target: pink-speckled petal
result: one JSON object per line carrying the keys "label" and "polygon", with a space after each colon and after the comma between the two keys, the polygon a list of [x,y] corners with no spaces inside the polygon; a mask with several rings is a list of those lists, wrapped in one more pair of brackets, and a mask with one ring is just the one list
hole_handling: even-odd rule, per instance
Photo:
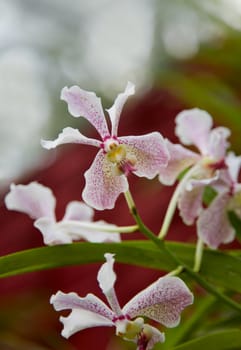
{"label": "pink-speckled petal", "polygon": [[193,295],[183,281],[179,277],[169,276],[164,276],[139,293],[126,304],[123,309],[123,313],[128,315],[132,318],[139,316],[146,316],[168,327],[176,327],[180,321],[180,314],[184,308],[193,303]]}
{"label": "pink-speckled petal", "polygon": [[63,129],[63,131],[58,135],[57,139],[53,140],[54,141],[48,140],[41,140],[41,144],[43,148],[50,149],[56,148],[58,146],[64,144],[73,143],[77,143],[89,145],[97,147],[100,147],[101,143],[99,140],[94,139],[86,137],[83,135],[76,129],[69,127],[67,127]]}
{"label": "pink-speckled petal", "polygon": [[78,86],[73,86],[69,88],[68,87],[64,87],[61,92],[61,99],[68,103],[68,109],[70,114],[75,117],[79,117],[81,116],[88,120],[96,129],[99,133],[101,135],[102,139],[109,135],[109,133],[107,125],[103,111],[100,98],[96,96],[96,94],[92,92],[80,89]]}
{"label": "pink-speckled petal", "polygon": [[189,191],[185,190],[182,191],[179,197],[178,202],[178,206],[180,213],[181,218],[182,216],[183,222],[187,225],[192,225],[197,217],[198,217],[201,211],[202,207],[202,198],[203,194],[204,186],[198,186]]}
{"label": "pink-speckled petal", "polygon": [[120,116],[124,105],[129,96],[133,95],[135,92],[135,87],[133,83],[129,82],[128,82],[124,92],[119,94],[118,95],[113,105],[110,109],[107,109],[108,112],[111,120],[112,130],[112,136],[117,136],[117,132],[119,123]]}
{"label": "pink-speckled petal", "polygon": [[114,207],[116,200],[120,194],[120,193],[128,191],[128,183],[126,177],[123,175],[115,175],[115,171],[114,164],[108,161],[104,153],[100,150],[97,154],[91,166],[85,173],[86,184],[84,190],[82,194],[83,200],[89,205],[94,208],[99,210],[110,209]]}
{"label": "pink-speckled petal", "polygon": [[62,230],[59,229],[58,226],[55,221],[54,221],[49,218],[45,217],[40,218],[34,222],[34,226],[42,233],[44,243],[47,245],[55,245],[72,243],[73,240],[70,235],[66,231]]}
{"label": "pink-speckled petal", "polygon": [[100,299],[89,293],[85,298],[81,298],[75,293],[70,293],[66,294],[61,292],[59,292],[51,297],[50,302],[54,307],[58,311],[68,309],[72,310],[68,317],[60,317],[60,321],[63,323],[64,327],[61,334],[66,338],[79,331],[87,328],[101,326],[114,326],[112,320],[115,315]]}
{"label": "pink-speckled petal", "polygon": [[184,170],[190,166],[196,163],[200,158],[198,154],[191,151],[178,144],[174,144],[170,142],[170,141],[166,139],[166,145],[170,155],[170,159],[167,166],[160,169],[159,174],[159,181],[164,184],[167,185],[173,185],[174,183],[177,179],[178,175]]}
{"label": "pink-speckled petal", "polygon": [[208,155],[213,159],[217,161],[222,160],[225,158],[226,153],[228,146],[229,148],[229,143],[227,142],[227,138],[229,137],[231,133],[229,129],[224,127],[218,127],[210,131],[210,133],[208,147]]}
{"label": "pink-speckled petal", "polygon": [[230,194],[226,192],[218,195],[212,202],[209,207],[203,210],[198,219],[197,224],[197,232],[199,237],[211,248],[215,249],[222,243],[227,243],[232,242],[235,236],[235,232],[230,223],[228,217],[227,212],[227,208],[231,198]]}
{"label": "pink-speckled petal", "polygon": [[167,166],[169,159],[169,153],[167,147],[163,138],[161,134],[157,132],[151,133],[140,136],[136,136],[120,137],[119,139],[121,143],[128,145],[127,152],[127,158],[132,155],[137,160],[134,166],[135,170],[133,171],[137,176],[144,177],[151,179],[155,177],[159,172],[161,168]]}
{"label": "pink-speckled petal", "polygon": [[94,212],[95,211],[84,203],[79,201],[71,201],[73,202],[69,202],[66,208],[65,214],[62,220],[72,220],[85,221],[89,222],[93,220]]}
{"label": "pink-speckled petal", "polygon": [[5,200],[5,204],[9,210],[14,210],[22,212],[28,214],[31,218],[36,219],[43,217],[48,217],[55,220],[55,216],[54,212],[56,203],[55,197],[50,189],[36,182],[32,182],[27,185],[18,185],[12,184],[10,188],[10,192],[6,195]]}
{"label": "pink-speckled petal", "polygon": [[212,127],[212,118],[206,111],[196,108],[193,109],[185,110],[179,113],[176,118],[176,127],[175,132],[178,137],[183,144],[188,145],[195,145],[199,149],[202,154],[207,154],[208,142],[209,138],[209,134]]}

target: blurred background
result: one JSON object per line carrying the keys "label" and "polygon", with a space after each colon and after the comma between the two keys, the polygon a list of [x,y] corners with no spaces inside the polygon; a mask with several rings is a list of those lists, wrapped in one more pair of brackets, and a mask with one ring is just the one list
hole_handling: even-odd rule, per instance
{"label": "blurred background", "polygon": [[[228,126],[232,131],[231,141],[233,150],[238,154],[241,150],[241,31],[241,0],[131,0],[114,1],[108,0],[51,0],[0,0],[0,186],[2,199],[10,182],[23,183],[36,180],[52,188],[58,200],[57,216],[61,217],[67,202],[74,199],[80,200],[83,186],[83,173],[90,164],[96,150],[91,149],[86,153],[81,146],[65,146],[51,152],[41,149],[40,139],[54,139],[64,126],[72,126],[86,131],[87,136],[93,132],[85,120],[72,118],[67,112],[66,104],[59,99],[61,87],[76,84],[101,96],[104,108],[109,108],[118,93],[123,91],[128,79],[136,85],[137,93],[126,105],[121,120],[120,135],[140,134],[157,130],[173,141],[177,141],[174,134],[175,116],[183,108],[199,107],[206,110],[213,116],[215,124]],[[58,316],[48,304],[49,297],[59,289],[78,292],[82,295],[91,291],[98,294],[96,274],[100,265],[61,269],[2,280],[0,288],[2,295],[0,302],[0,350],[51,350],[96,349],[96,344],[103,340],[103,349],[127,349],[126,344],[110,337],[111,331],[106,333],[101,330],[85,331],[68,342],[59,337],[60,326]],[[0,249],[1,255],[42,245],[41,235],[32,226],[32,221],[22,214],[7,211],[1,201],[0,223],[2,231]],[[143,179],[131,179],[132,191],[145,222],[154,230],[158,230],[160,226],[159,218],[163,216],[173,189],[164,188],[156,181],[150,183]],[[117,266],[120,281],[128,279],[129,291],[124,291],[124,285],[120,283],[118,287],[123,303],[160,274],[156,271],[144,271],[134,267],[126,273],[125,267]],[[113,212],[96,213],[96,217],[118,224],[133,224],[122,197]],[[170,232],[170,238],[193,241],[195,229],[184,227],[177,215]],[[142,205],[149,195],[153,202],[147,207]]]}

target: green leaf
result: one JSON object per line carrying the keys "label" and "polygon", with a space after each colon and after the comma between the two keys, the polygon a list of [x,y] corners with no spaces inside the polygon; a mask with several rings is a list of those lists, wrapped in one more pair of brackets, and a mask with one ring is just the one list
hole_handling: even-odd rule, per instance
{"label": "green leaf", "polygon": [[204,188],[203,199],[204,204],[209,205],[216,196],[217,195],[217,191],[210,186],[207,186]]}
{"label": "green leaf", "polygon": [[187,342],[183,344],[173,348],[170,350],[204,350],[202,349],[209,350],[217,349],[220,350],[241,350],[241,331],[237,329],[232,329],[230,330],[224,330],[203,336],[193,340]]}
{"label": "green leaf", "polygon": [[229,219],[233,227],[234,227],[237,238],[241,241],[241,221],[239,217],[237,216],[235,212],[231,211],[229,211],[228,214]]}
{"label": "green leaf", "polygon": [[[139,241],[127,241],[119,243],[91,243],[85,242],[48,247],[37,248],[23,251],[0,257],[0,278],[36,271],[54,268],[63,266],[78,265],[104,261],[104,253],[108,252],[116,254],[116,261],[123,263],[151,268],[160,270],[169,271],[176,268],[173,262],[167,254],[156,247],[152,242],[141,240]],[[232,251],[232,253],[204,249],[203,260],[200,275],[211,283],[223,288],[241,293],[241,251]],[[195,252],[195,246],[190,244],[171,242],[166,243],[169,250],[179,258],[186,265],[193,266],[193,259]]]}

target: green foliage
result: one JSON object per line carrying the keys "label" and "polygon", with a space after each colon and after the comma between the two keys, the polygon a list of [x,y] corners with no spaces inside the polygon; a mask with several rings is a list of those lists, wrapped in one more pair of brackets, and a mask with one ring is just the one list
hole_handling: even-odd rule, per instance
{"label": "green foliage", "polygon": [[211,349],[226,350],[237,350],[241,348],[241,330],[237,329],[232,329],[228,330],[224,330],[217,332],[205,335],[178,346],[169,350],[201,350],[205,349],[207,350]]}
{"label": "green foliage", "polygon": [[[173,261],[165,251],[162,251],[151,242],[141,240],[139,241],[127,241],[116,244],[117,243],[91,243],[85,242],[49,247],[37,248],[19,252],[5,256],[0,257],[0,277],[2,278],[19,274],[65,266],[85,264],[104,261],[104,253],[108,252],[115,253],[117,262],[157,269],[160,270],[169,271],[175,268]],[[241,293],[241,251],[232,251],[232,253],[205,249],[203,256],[203,261],[200,276],[219,287]],[[195,249],[195,245],[173,242],[167,242],[168,249],[180,259],[185,264],[192,267]]]}
{"label": "green foliage", "polygon": [[235,212],[231,211],[228,213],[229,219],[230,221],[235,230],[236,236],[241,242],[241,221],[238,216],[237,216]]}

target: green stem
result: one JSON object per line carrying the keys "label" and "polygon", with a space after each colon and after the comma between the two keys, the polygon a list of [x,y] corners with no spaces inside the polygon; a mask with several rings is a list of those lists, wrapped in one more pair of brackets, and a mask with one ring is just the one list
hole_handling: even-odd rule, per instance
{"label": "green stem", "polygon": [[241,313],[241,305],[225,295],[220,292],[214,287],[211,285],[196,272],[185,264],[175,255],[166,247],[165,242],[161,240],[150,231],[145,225],[142,221],[138,213],[132,197],[130,193],[128,194],[129,200],[131,197],[131,206],[128,205],[132,215],[138,225],[139,229],[143,234],[157,245],[160,250],[164,251],[174,264],[179,267],[181,266],[183,267],[183,271],[207,291],[221,300],[232,308]]}
{"label": "green stem", "polygon": [[159,239],[164,239],[167,233],[174,215],[179,197],[181,192],[183,191],[184,185],[185,187],[187,181],[190,177],[196,170],[196,166],[190,168],[179,183],[178,184],[173,194],[168,206],[164,219],[159,235],[158,234]]}
{"label": "green stem", "polygon": [[201,267],[202,258],[203,254],[204,243],[203,242],[199,237],[197,243],[196,247],[195,258],[193,270],[195,272],[199,272]]}
{"label": "green stem", "polygon": [[191,277],[201,286],[207,291],[211,294],[215,296],[219,299],[223,301],[224,303],[228,305],[232,308],[241,313],[241,305],[217,290],[217,288],[211,285],[197,273],[191,269],[185,266],[185,272]]}
{"label": "green stem", "polygon": [[168,276],[176,276],[180,274],[182,271],[183,273],[184,268],[183,266],[179,266],[174,270],[173,270],[167,274],[165,275]]}
{"label": "green stem", "polygon": [[138,230],[138,225],[126,226],[117,226],[110,224],[101,224],[97,222],[80,222],[73,220],[65,220],[57,224],[59,227],[67,229],[71,229],[75,231],[86,229],[86,230],[99,231],[113,233],[130,233],[134,232]]}
{"label": "green stem", "polygon": [[124,195],[129,209],[132,215],[134,215],[133,213],[133,209],[134,211],[136,207],[132,196],[129,190],[125,192]]}

